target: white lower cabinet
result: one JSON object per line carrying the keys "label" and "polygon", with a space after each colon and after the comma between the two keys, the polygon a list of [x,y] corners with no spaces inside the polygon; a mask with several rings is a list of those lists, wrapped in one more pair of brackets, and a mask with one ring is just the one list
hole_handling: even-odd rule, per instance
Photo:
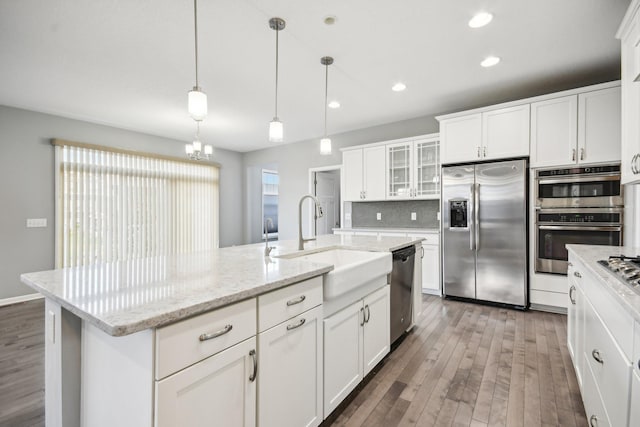
{"label": "white lower cabinet", "polygon": [[389,284],[381,288],[332,315],[324,320],[324,416],[327,417],[389,351],[390,347]]}
{"label": "white lower cabinet", "polygon": [[583,383],[583,359],[582,355],[584,351],[584,310],[585,300],[583,292],[577,277],[573,275],[575,271],[571,264],[568,269],[569,286],[567,310],[567,346],[574,365],[574,368],[579,387],[582,389]]}
{"label": "white lower cabinet", "polygon": [[172,375],[156,383],[155,398],[155,425],[159,427],[184,425],[192,427],[217,425],[226,426],[256,426],[256,373],[255,369],[256,357],[256,338],[252,337],[221,352]]}
{"label": "white lower cabinet", "polygon": [[259,361],[258,400],[258,418],[260,427],[284,427],[317,426],[323,421],[322,388],[322,369],[323,365],[322,342],[322,307],[319,306],[258,334]]}
{"label": "white lower cabinet", "polygon": [[607,416],[602,399],[598,390],[594,376],[588,364],[587,354],[583,354],[583,360],[585,368],[584,375],[584,386],[582,391],[582,395],[586,413],[586,416],[589,423],[590,427],[608,427],[612,425]]}
{"label": "white lower cabinet", "polygon": [[631,383],[631,401],[635,403],[631,405],[630,411],[630,415],[629,426],[640,426],[640,405],[636,403],[640,401],[640,377],[637,372],[634,371],[632,376]]}
{"label": "white lower cabinet", "polygon": [[416,258],[416,262],[421,261],[422,277],[422,293],[437,295],[441,296],[440,285],[440,255],[439,234],[434,233],[428,234],[409,234],[409,237],[416,238],[423,238],[422,247]]}

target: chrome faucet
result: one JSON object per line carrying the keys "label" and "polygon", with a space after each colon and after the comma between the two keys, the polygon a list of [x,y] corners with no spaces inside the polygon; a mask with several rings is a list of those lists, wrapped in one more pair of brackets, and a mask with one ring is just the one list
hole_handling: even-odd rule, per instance
{"label": "chrome faucet", "polygon": [[315,219],[319,218],[323,216],[323,212],[319,202],[317,198],[310,194],[302,196],[299,202],[298,219],[298,250],[304,250],[304,242],[316,240],[315,236],[310,238],[304,239],[302,233],[302,207],[303,201],[307,198],[313,199],[316,208]]}
{"label": "chrome faucet", "polygon": [[271,218],[267,217],[265,220],[264,228],[265,232],[265,245],[264,256],[267,257],[271,254],[269,253],[275,248],[273,247],[269,247],[268,242],[269,230],[269,226],[273,227],[273,222]]}

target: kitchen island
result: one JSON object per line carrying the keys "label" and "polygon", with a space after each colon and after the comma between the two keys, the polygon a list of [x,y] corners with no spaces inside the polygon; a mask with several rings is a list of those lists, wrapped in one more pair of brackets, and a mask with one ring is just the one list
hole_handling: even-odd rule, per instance
{"label": "kitchen island", "polygon": [[568,279],[568,300],[567,346],[572,359],[587,416],[591,425],[609,426],[640,426],[640,408],[637,404],[640,398],[640,293],[624,281],[620,274],[610,271],[598,261],[607,261],[610,256],[626,255],[636,257],[640,252],[640,248],[625,246],[567,245],[569,256]]}
{"label": "kitchen island", "polygon": [[[332,270],[332,265],[314,263],[290,257],[294,254],[305,254],[335,248],[381,252],[388,252],[420,243],[420,239],[403,237],[369,237],[328,235],[308,243],[303,252],[298,252],[296,241],[272,242],[273,250],[270,257],[264,257],[264,245],[259,244],[225,248],[211,252],[104,264],[25,274],[21,276],[22,281],[46,296],[46,408],[47,426],[96,425],[175,425],[157,410],[163,394],[161,384],[175,377],[175,371],[194,376],[205,362],[224,356],[233,362],[241,376],[248,372],[254,379],[240,387],[246,396],[254,395],[254,405],[244,401],[240,406],[245,425],[255,425],[256,343],[278,323],[285,325],[285,320],[300,321],[310,330],[308,347],[315,347],[316,385],[322,385],[322,275]],[[260,321],[269,317],[267,308],[264,317],[258,298],[271,299],[274,295],[294,305],[293,309],[271,323],[263,325]],[[187,331],[192,334],[197,330],[205,350],[182,342],[180,336]],[[227,325],[220,331],[199,330],[206,326],[207,315]],[[315,410],[320,415],[315,425],[323,419],[321,392]],[[213,389],[212,393],[224,400],[230,391]],[[238,360],[233,361],[233,348],[238,350]],[[231,327],[231,318],[238,320],[237,326]],[[175,409],[161,405],[170,414]],[[307,313],[306,318],[295,317],[301,313]]]}

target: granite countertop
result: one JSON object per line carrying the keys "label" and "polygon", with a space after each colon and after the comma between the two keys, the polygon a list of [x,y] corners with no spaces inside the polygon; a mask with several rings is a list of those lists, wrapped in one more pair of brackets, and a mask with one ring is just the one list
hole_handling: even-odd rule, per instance
{"label": "granite countertop", "polygon": [[218,249],[210,252],[166,257],[160,257],[22,274],[22,282],[56,302],[69,311],[112,336],[121,336],[164,325],[329,272],[333,269],[332,265],[312,263],[289,257],[294,253],[305,254],[333,248],[357,249],[371,251],[391,251],[417,243],[420,239],[397,237],[383,237],[326,235],[306,244],[304,251],[297,251],[297,240],[269,242],[274,249],[269,257],[264,258],[264,243]]}
{"label": "granite countertop", "polygon": [[381,227],[377,228],[369,227],[343,227],[341,228],[334,228],[333,231],[350,231],[356,232],[360,231],[373,232],[392,232],[409,233],[432,234],[438,234],[441,230],[438,228],[403,228]]}
{"label": "granite countertop", "polygon": [[598,260],[606,260],[609,256],[626,254],[628,256],[635,256],[640,253],[640,248],[636,247],[624,246],[580,245],[570,244],[566,246],[569,252],[577,256],[594,275],[604,283],[604,288],[615,297],[618,302],[638,321],[640,321],[640,295],[623,283],[616,277],[602,266],[597,263]]}

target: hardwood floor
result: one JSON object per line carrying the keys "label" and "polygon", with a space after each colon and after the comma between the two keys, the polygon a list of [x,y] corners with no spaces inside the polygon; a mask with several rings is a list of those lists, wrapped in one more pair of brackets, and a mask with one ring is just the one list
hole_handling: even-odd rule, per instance
{"label": "hardwood floor", "polygon": [[566,345],[566,316],[532,311],[526,312],[446,300],[426,295],[423,299],[423,309],[418,325],[377,369],[376,374],[367,378],[366,384],[354,392],[343,405],[324,422],[323,426],[494,426],[588,426],[576,379]]}
{"label": "hardwood floor", "polygon": [[[532,311],[524,312],[460,302],[425,295],[418,325],[347,400],[324,422],[323,426],[481,426],[587,426],[587,422],[578,387],[566,346],[566,316]],[[0,426],[44,426],[44,304],[42,300],[0,308]]]}
{"label": "hardwood floor", "polygon": [[44,299],[0,307],[0,426],[44,426]]}

